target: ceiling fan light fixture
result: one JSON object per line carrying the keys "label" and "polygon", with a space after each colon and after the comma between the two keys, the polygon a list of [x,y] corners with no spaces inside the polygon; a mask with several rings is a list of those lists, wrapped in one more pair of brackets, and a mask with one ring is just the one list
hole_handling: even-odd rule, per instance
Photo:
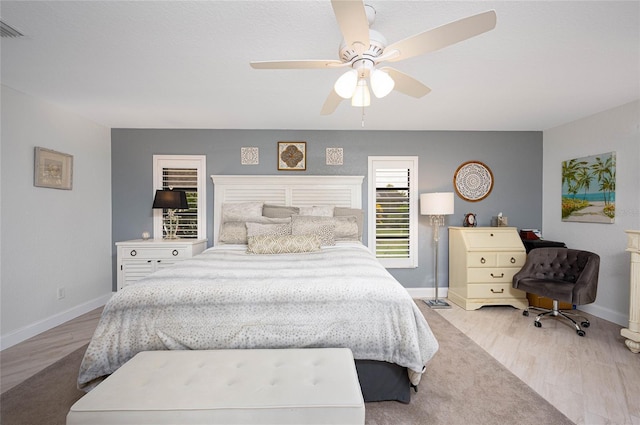
{"label": "ceiling fan light fixture", "polygon": [[370,94],[367,83],[366,79],[362,78],[358,80],[356,89],[353,95],[351,104],[355,107],[365,107],[370,105]]}
{"label": "ceiling fan light fixture", "polygon": [[374,69],[371,75],[371,84],[372,90],[374,94],[377,98],[382,98],[389,94],[394,88],[395,82],[387,72],[378,69]]}
{"label": "ceiling fan light fixture", "polygon": [[334,89],[337,94],[341,97],[345,99],[351,98],[353,96],[357,86],[358,78],[358,74],[355,69],[351,69],[338,78],[334,85]]}

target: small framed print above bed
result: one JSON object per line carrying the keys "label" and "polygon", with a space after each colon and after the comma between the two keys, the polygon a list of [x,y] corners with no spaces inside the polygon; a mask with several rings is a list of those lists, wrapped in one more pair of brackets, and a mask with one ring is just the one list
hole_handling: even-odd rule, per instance
{"label": "small framed print above bed", "polygon": [[285,171],[306,171],[306,142],[288,142],[280,141],[278,144],[278,170]]}

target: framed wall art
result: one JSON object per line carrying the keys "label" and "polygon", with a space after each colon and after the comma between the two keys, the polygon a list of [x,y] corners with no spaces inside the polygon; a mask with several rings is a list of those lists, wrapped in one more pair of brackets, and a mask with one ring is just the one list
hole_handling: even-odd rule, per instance
{"label": "framed wall art", "polygon": [[453,183],[457,194],[463,199],[472,202],[480,201],[488,196],[493,188],[494,180],[493,175],[489,167],[480,161],[469,161],[460,165],[454,174]]}
{"label": "framed wall art", "polygon": [[35,147],[34,174],[34,186],[41,187],[68,190],[72,190],[73,166],[73,156],[71,155],[39,147]]}
{"label": "framed wall art", "polygon": [[615,216],[616,186],[616,155],[614,151],[602,154],[571,159],[562,162],[562,193],[561,197],[562,221],[569,222],[614,223]]}
{"label": "framed wall art", "polygon": [[259,165],[259,147],[241,147],[241,165]]}
{"label": "framed wall art", "polygon": [[306,142],[288,142],[280,141],[278,144],[278,170],[287,171],[306,171]]}
{"label": "framed wall art", "polygon": [[326,148],[326,165],[343,165],[343,148]]}

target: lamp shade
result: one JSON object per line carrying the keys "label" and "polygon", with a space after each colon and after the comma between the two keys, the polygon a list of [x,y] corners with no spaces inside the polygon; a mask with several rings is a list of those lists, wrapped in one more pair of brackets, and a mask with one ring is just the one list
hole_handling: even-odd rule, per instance
{"label": "lamp shade", "polygon": [[337,94],[343,98],[347,99],[352,97],[356,89],[358,79],[358,75],[357,70],[353,69],[346,72],[340,77],[338,79],[334,85],[334,89]]}
{"label": "lamp shade", "polygon": [[163,190],[157,190],[155,196],[152,208],[175,209],[187,209],[188,205],[185,191]]}
{"label": "lamp shade", "polygon": [[368,88],[366,79],[362,78],[358,81],[356,89],[352,98],[352,106],[359,107],[365,107],[370,105],[370,93]]}
{"label": "lamp shade", "polygon": [[395,85],[394,81],[387,72],[377,69],[373,69],[371,76],[371,87],[374,94],[377,98],[382,98],[389,94],[393,89]]}
{"label": "lamp shade", "polygon": [[440,193],[436,192],[437,193],[425,193],[420,195],[420,211],[421,215],[450,215],[454,213],[454,192],[444,192]]}

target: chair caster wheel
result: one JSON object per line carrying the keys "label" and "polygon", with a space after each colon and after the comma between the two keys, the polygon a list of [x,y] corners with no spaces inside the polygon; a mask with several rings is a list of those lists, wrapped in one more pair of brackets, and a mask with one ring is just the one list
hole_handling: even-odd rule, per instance
{"label": "chair caster wheel", "polygon": [[582,330],[577,330],[577,334],[582,337],[586,336],[585,335],[585,332]]}
{"label": "chair caster wheel", "polygon": [[540,322],[535,321],[534,324],[535,327],[541,328],[542,326]]}
{"label": "chair caster wheel", "polygon": [[529,312],[526,310],[525,309],[522,313],[523,316],[529,316]]}
{"label": "chair caster wheel", "polygon": [[581,326],[585,328],[588,328],[590,326],[590,322],[586,321],[582,321],[584,322],[581,322]]}

